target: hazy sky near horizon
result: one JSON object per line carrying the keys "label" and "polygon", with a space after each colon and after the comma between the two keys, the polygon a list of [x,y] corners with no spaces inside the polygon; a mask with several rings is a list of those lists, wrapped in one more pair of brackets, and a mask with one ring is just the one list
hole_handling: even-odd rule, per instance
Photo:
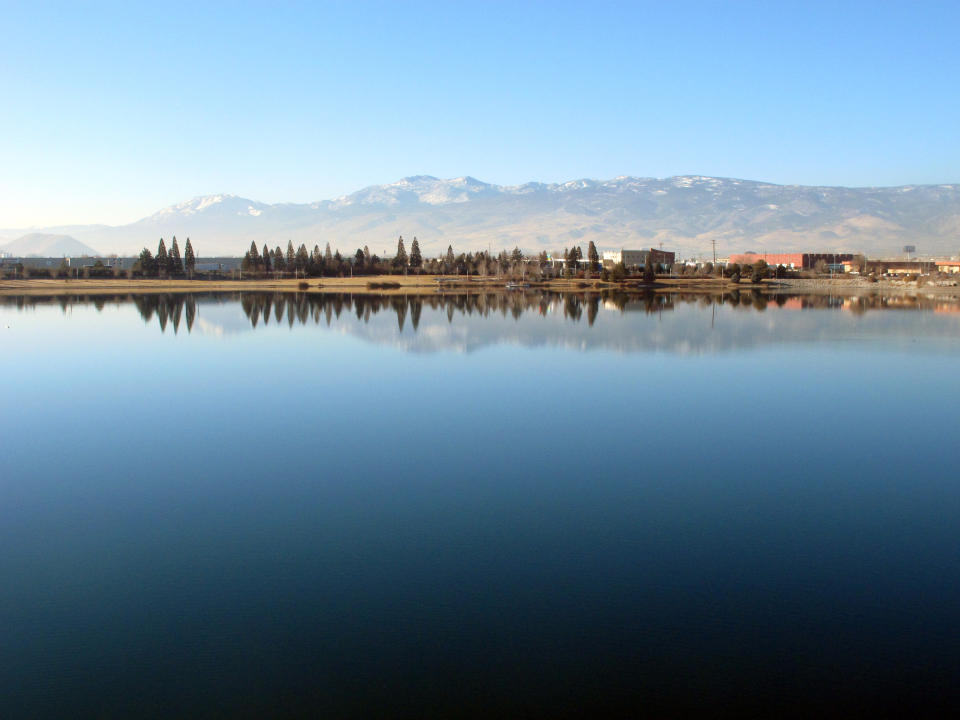
{"label": "hazy sky near horizon", "polygon": [[53,3],[0,1],[0,228],[100,222],[120,225],[200,194],[232,193],[267,202],[322,200],[410,175],[469,176],[500,184],[619,176],[717,175],[797,184],[886,185],[960,182],[960,49],[956,40],[960,2],[786,2],[590,3],[543,2],[441,3]]}

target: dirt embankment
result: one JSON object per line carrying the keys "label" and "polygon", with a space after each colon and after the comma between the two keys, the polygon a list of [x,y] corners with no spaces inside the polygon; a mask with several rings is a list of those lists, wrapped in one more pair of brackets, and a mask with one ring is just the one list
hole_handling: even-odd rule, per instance
{"label": "dirt embankment", "polygon": [[876,293],[894,295],[917,295],[960,296],[960,283],[954,280],[920,282],[892,279],[883,279],[873,282],[863,278],[848,277],[812,279],[793,279],[773,281],[769,283],[771,289],[787,292],[800,293],[810,293],[857,294]]}

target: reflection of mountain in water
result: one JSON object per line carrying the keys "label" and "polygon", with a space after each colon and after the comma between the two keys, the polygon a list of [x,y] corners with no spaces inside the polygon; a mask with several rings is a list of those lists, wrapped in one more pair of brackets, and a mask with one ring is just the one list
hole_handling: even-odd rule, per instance
{"label": "reflection of mountain in water", "polygon": [[960,339],[960,306],[955,299],[880,296],[772,295],[747,291],[722,295],[612,292],[555,293],[536,290],[523,292],[471,292],[418,295],[386,295],[371,293],[185,293],[83,296],[14,296],[0,299],[0,304],[22,306],[57,302],[64,310],[75,304],[91,304],[100,311],[107,303],[132,304],[147,324],[155,322],[162,332],[191,332],[196,328],[205,334],[220,335],[279,327],[330,327],[371,342],[390,345],[412,352],[456,351],[467,352],[496,344],[632,351],[656,350],[680,353],[705,353],[774,344],[873,339],[909,343],[918,338],[935,338],[950,342]]}

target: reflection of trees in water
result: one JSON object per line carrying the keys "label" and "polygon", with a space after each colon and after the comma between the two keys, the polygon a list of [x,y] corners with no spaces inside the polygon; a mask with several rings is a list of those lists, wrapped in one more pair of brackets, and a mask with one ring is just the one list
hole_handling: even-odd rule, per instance
{"label": "reflection of trees in water", "polygon": [[589,326],[593,326],[599,310],[600,302],[599,294],[591,293],[586,297],[587,309],[587,318]]}
{"label": "reflection of trees in water", "polygon": [[197,316],[196,294],[171,293],[167,294],[135,295],[130,296],[130,301],[134,303],[145,323],[149,323],[155,314],[162,332],[165,332],[168,325],[172,327],[174,334],[179,332],[181,321],[185,318],[187,331],[191,332]]}
{"label": "reflection of trees in water", "polygon": [[339,317],[343,311],[353,314],[359,322],[369,323],[371,317],[383,312],[391,312],[396,317],[398,330],[402,333],[409,326],[415,333],[419,327],[424,306],[445,314],[451,324],[456,316],[487,316],[498,313],[504,317],[512,317],[517,320],[526,312],[541,314],[562,313],[565,318],[579,323],[585,314],[589,325],[594,325],[602,303],[624,311],[637,309],[647,312],[656,312],[673,308],[677,296],[652,293],[596,292],[572,293],[538,292],[478,292],[420,295],[410,294],[340,293],[244,293],[240,299],[242,309],[254,328],[272,312],[277,322],[285,316],[289,325],[327,322],[329,326],[334,316]]}
{"label": "reflection of trees in water", "polygon": [[858,314],[882,309],[960,311],[959,299],[951,297],[884,296],[877,294],[860,296],[775,294],[736,289],[724,294],[633,292],[617,290],[565,293],[545,291],[456,292],[416,295],[410,294],[273,292],[117,294],[77,295],[26,295],[0,296],[0,306],[14,306],[20,309],[56,303],[65,314],[75,304],[92,304],[99,313],[108,304],[134,304],[146,324],[156,317],[162,333],[169,327],[177,334],[184,320],[188,332],[192,331],[198,315],[198,298],[238,302],[253,328],[260,325],[281,324],[285,318],[288,326],[325,323],[329,325],[345,311],[355,314],[358,321],[369,323],[371,317],[385,311],[394,312],[401,334],[408,325],[417,332],[424,307],[445,313],[450,324],[458,316],[486,316],[498,312],[505,318],[509,315],[517,320],[525,313],[544,315],[561,313],[567,321],[581,322],[585,314],[588,325],[593,326],[601,307],[624,312],[658,313],[682,304],[695,304],[701,307],[719,304],[751,312],[762,312],[771,307],[787,309],[842,309]]}
{"label": "reflection of trees in water", "polygon": [[[0,296],[0,306],[14,305],[19,308],[24,308],[47,304],[57,304],[65,315],[74,306],[92,305],[100,313],[109,304],[118,306],[132,303],[137,309],[144,321],[149,324],[156,315],[161,330],[165,332],[169,325],[174,333],[178,333],[182,322],[185,321],[188,332],[192,330],[197,317],[197,295],[214,296],[218,294],[170,293],[160,294],[98,294],[76,295],[36,295]],[[234,294],[231,299],[240,298],[240,294]]]}
{"label": "reflection of trees in water", "polygon": [[[430,295],[358,293],[243,293],[240,297],[241,306],[254,328],[266,320],[272,311],[277,323],[285,316],[288,325],[326,322],[329,326],[334,316],[339,317],[344,310],[354,315],[358,321],[368,323],[371,317],[385,311],[392,312],[401,333],[408,327],[418,330],[424,306],[445,314],[451,324],[456,316],[486,316],[497,313],[518,319],[525,313],[544,314],[561,313],[568,321],[581,322],[585,315],[588,325],[594,325],[601,307],[626,312],[658,313],[671,310],[679,304],[695,304],[703,308],[718,304],[748,311],[763,312],[770,306],[799,308],[837,308],[837,297],[777,295],[747,290],[735,290],[722,295],[708,295],[701,293],[675,293],[604,291],[561,293],[548,291],[437,293]],[[886,306],[879,298],[857,298],[852,310]]]}

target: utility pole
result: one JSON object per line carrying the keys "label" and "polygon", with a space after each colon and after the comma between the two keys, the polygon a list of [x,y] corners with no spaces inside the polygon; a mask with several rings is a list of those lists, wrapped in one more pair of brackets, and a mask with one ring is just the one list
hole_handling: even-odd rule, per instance
{"label": "utility pole", "polygon": [[712,244],[713,259],[713,263],[715,266],[717,261],[716,252],[716,240],[715,238],[711,240]]}

